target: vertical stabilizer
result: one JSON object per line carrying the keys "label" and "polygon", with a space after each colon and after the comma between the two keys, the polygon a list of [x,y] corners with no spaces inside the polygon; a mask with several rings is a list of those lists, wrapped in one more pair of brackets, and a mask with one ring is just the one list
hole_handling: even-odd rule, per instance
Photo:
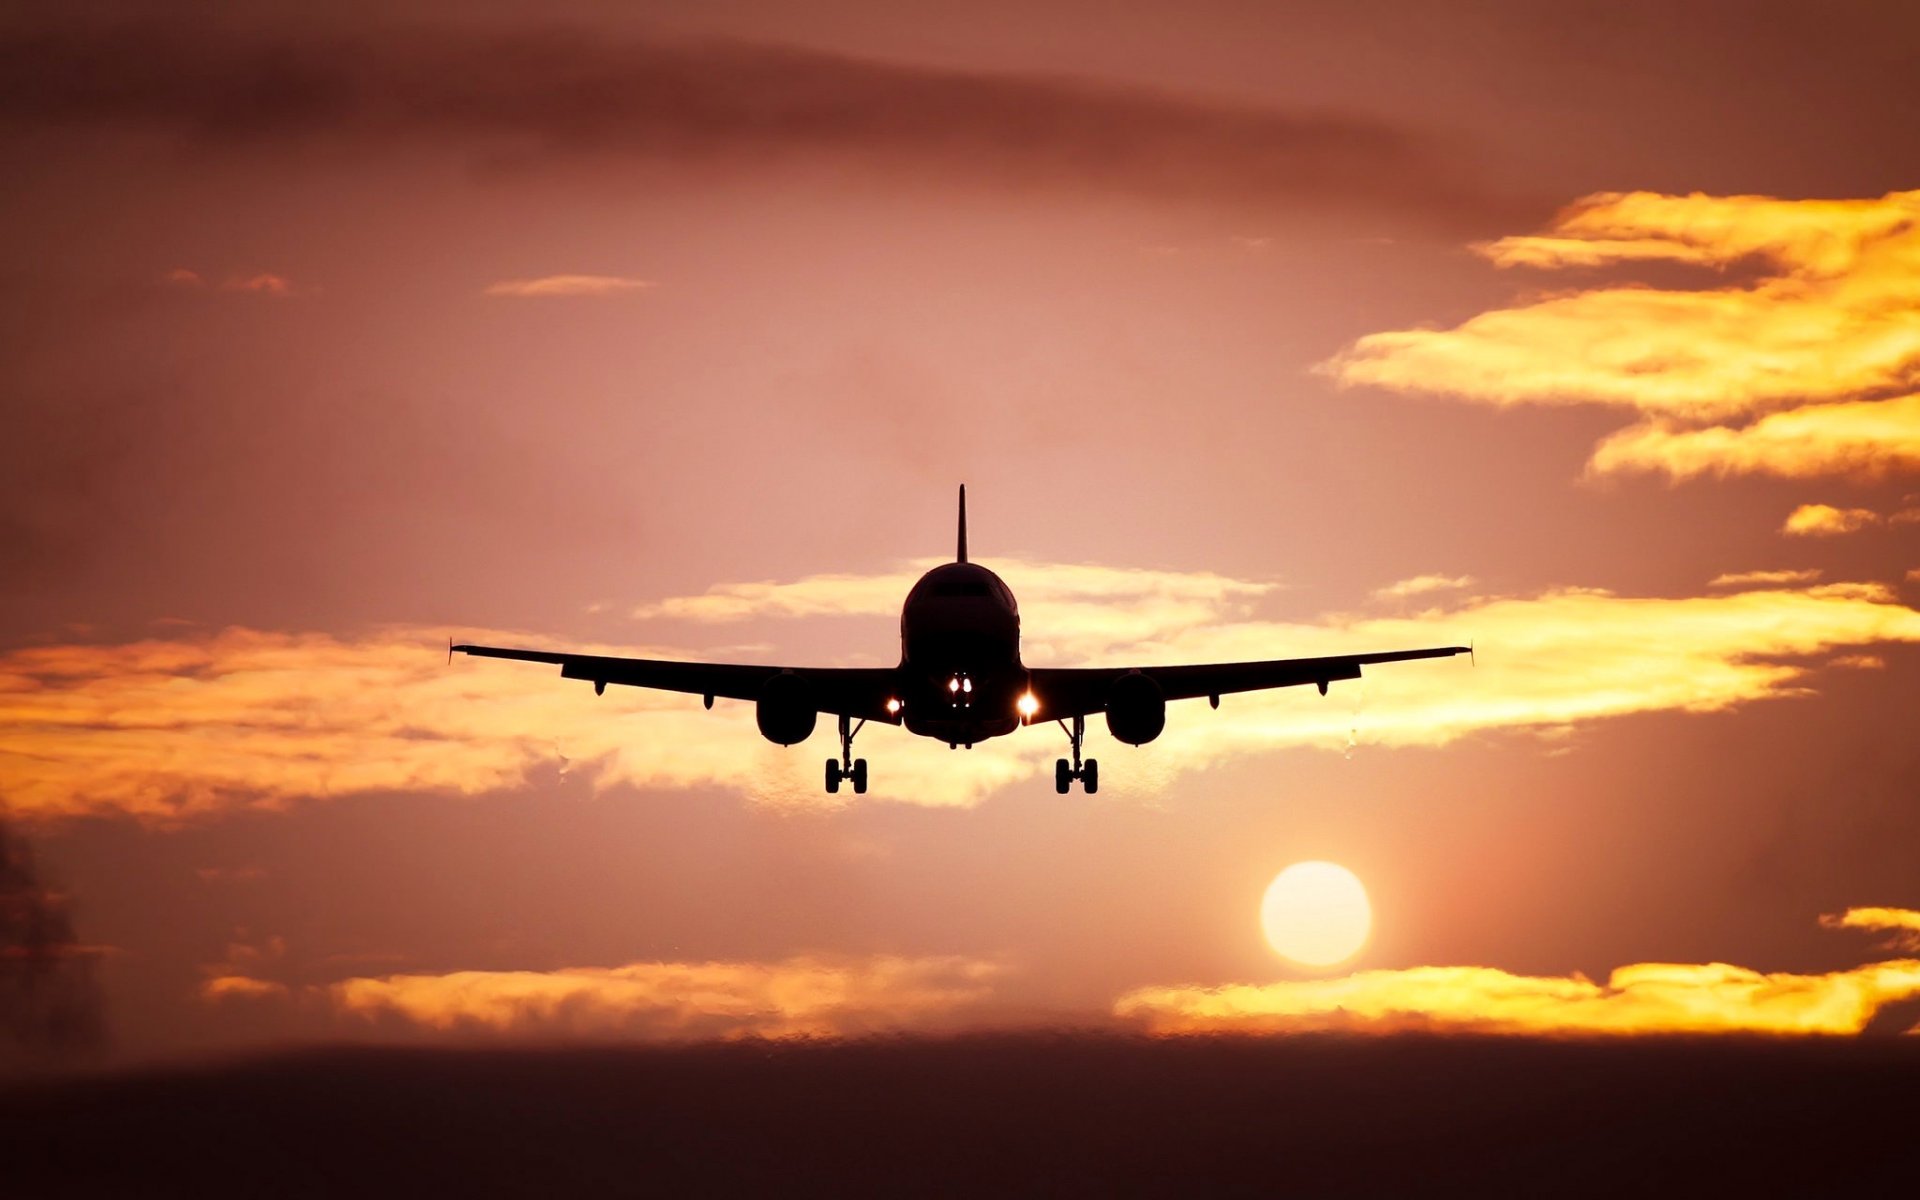
{"label": "vertical stabilizer", "polygon": [[959,489],[958,528],[956,561],[965,564],[968,560],[967,531],[966,496],[965,484],[961,484]]}

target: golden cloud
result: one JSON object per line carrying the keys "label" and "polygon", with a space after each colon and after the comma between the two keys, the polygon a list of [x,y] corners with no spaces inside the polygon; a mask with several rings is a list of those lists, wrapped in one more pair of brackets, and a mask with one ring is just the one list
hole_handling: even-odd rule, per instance
{"label": "golden cloud", "polygon": [[1156,1034],[1231,1032],[1280,1033],[1332,1030],[1376,1032],[1419,1030],[1562,1036],[1731,1033],[1786,1034],[1858,1034],[1883,1006],[1920,996],[1920,961],[1890,961],[1823,975],[1765,974],[1729,964],[1637,964],[1616,969],[1604,985],[1581,976],[1522,976],[1487,967],[1429,967],[1361,972],[1341,978],[1216,987],[1147,987],[1124,995],[1115,1005],[1116,1016],[1140,1022]]}
{"label": "golden cloud", "polygon": [[1743,587],[1759,585],[1797,585],[1815,582],[1821,577],[1822,571],[1816,568],[1798,570],[1788,569],[1724,573],[1713,578],[1708,585],[1712,587]]}
{"label": "golden cloud", "polygon": [[1886,944],[1903,950],[1920,951],[1920,911],[1882,907],[1853,907],[1840,914],[1829,914],[1821,916],[1821,924],[1827,928],[1840,929],[1858,929],[1887,932],[1892,935]]}
{"label": "golden cloud", "polygon": [[[760,804],[791,806],[855,803],[819,794],[819,754],[771,746],[758,737],[750,704],[726,702],[705,713],[696,697],[612,687],[603,698],[543,666],[445,659],[442,633],[391,627],[352,638],[233,629],[115,645],[74,644],[21,648],[0,656],[0,796],[10,812],[37,817],[116,811],[156,822],[379,790],[473,794],[519,786],[536,770],[586,771],[595,786],[739,788]],[[1027,609],[1027,661],[1047,665],[1203,662],[1337,654],[1478,640],[1480,662],[1415,662],[1379,668],[1323,699],[1310,689],[1232,697],[1219,710],[1177,705],[1165,736],[1107,769],[1115,793],[1157,795],[1175,773],[1287,747],[1436,746],[1486,730],[1561,732],[1589,721],[1632,713],[1722,711],[1762,699],[1809,694],[1819,659],[1920,640],[1920,615],[1881,584],[1777,586],[1693,598],[1631,597],[1573,587],[1523,597],[1475,597],[1401,616],[1337,613],[1294,623],[1255,616],[1252,606],[1273,584],[1020,562],[1005,572],[1016,593],[1037,598]],[[875,765],[873,799],[956,806],[1045,772],[1065,740],[1034,729],[966,755],[881,727],[860,744]],[[654,607],[717,620],[823,611],[866,611],[899,577],[880,588],[868,577],[837,576],[720,589]],[[536,645],[552,639],[506,631],[455,630],[472,641]],[[687,657],[682,650],[580,644],[579,652]]]}
{"label": "golden cloud", "polygon": [[[1374,1032],[1417,1030],[1556,1036],[1691,1034],[1843,1035],[1861,1033],[1885,1006],[1920,997],[1920,962],[1901,959],[1818,975],[1766,973],[1727,964],[1636,964],[1617,968],[1603,985],[1577,973],[1567,976],[1521,976],[1490,967],[1441,966],[1359,972],[1338,978],[1205,987],[1145,987],[1128,993],[1115,1002],[1115,1014],[1159,1034],[1231,1032],[1280,1033],[1338,1030]],[[1826,927],[1897,929],[1920,942],[1920,913],[1895,909],[1850,909],[1845,915],[1820,918]]]}
{"label": "golden cloud", "polygon": [[[1665,261],[1722,271],[1755,264],[1756,280],[1687,289],[1612,284],[1550,294],[1476,316],[1454,328],[1406,330],[1369,334],[1318,368],[1341,381],[1411,392],[1436,392],[1491,405],[1596,404],[1629,409],[1650,419],[1601,442],[1589,471],[1661,470],[1678,479],[1701,474],[1868,475],[1920,467],[1920,397],[1909,393],[1920,372],[1920,190],[1868,200],[1783,200],[1768,197],[1608,193],[1591,196],[1562,213],[1546,235],[1504,238],[1475,248],[1497,266],[1560,270]],[[1745,427],[1712,423],[1758,416]]]}
{"label": "golden cloud", "polygon": [[487,286],[482,295],[497,297],[533,298],[575,296],[597,297],[615,295],[651,288],[655,285],[649,280],[628,277],[582,274],[561,274],[550,276],[498,281]]}
{"label": "golden cloud", "polygon": [[1823,504],[1805,504],[1796,508],[1783,523],[1781,532],[1790,536],[1830,537],[1853,533],[1880,522],[1879,514],[1871,510],[1858,508],[1842,509]]}
{"label": "golden cloud", "polygon": [[646,962],[611,968],[576,968],[553,971],[470,971],[349,979],[331,986],[328,995],[336,1012],[372,1019],[390,1017],[439,1031],[482,1031],[525,1036],[584,1035],[661,1039],[849,1036],[934,1025],[988,999],[1001,966],[970,958],[880,956],[847,963],[802,956],[777,962]]}
{"label": "golden cloud", "polygon": [[1827,475],[1876,476],[1890,472],[1920,470],[1920,394],[1893,399],[1823,404],[1770,414],[1747,426],[1685,429],[1662,423],[1639,425],[1603,439],[1589,463],[1596,475],[1628,470],[1658,470],[1676,479],[1702,475],[1764,474],[1805,478]]}

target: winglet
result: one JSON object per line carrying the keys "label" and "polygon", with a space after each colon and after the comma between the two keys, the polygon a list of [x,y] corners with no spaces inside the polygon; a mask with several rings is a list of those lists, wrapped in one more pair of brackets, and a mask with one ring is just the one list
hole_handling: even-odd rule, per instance
{"label": "winglet", "polygon": [[1470,659],[1470,666],[1477,666],[1477,661],[1474,649],[1474,642],[1470,640],[1468,651]]}
{"label": "winglet", "polygon": [[450,635],[448,641],[448,652],[447,661],[450,666],[453,654],[453,645]]}
{"label": "winglet", "polygon": [[962,483],[959,487],[958,527],[956,562],[966,563],[968,558],[966,501],[966,487]]}

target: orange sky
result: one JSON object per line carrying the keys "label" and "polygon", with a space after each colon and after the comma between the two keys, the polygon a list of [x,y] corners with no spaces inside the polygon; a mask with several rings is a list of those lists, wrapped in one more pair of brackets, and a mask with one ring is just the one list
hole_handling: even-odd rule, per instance
{"label": "orange sky", "polygon": [[[1875,1029],[1912,996],[1920,779],[1920,195],[1900,49],[1920,30],[1902,5],[1191,5],[517,4],[300,7],[104,6],[84,25],[32,7],[1,23],[0,356],[0,848],[10,903],[60,915],[56,967],[97,984],[112,1055],[129,1059],[336,1038],[727,1036],[1037,1024],[1310,1029],[1367,1005],[1387,1027],[1488,1023],[1510,1031]],[[446,635],[585,649],[830,665],[889,663],[905,587],[949,546],[953,484],[971,485],[973,551],[1021,597],[1028,662],[1061,665],[1321,654],[1473,641],[1479,662],[1407,663],[1334,688],[1175,706],[1161,741],[1133,750],[1092,729],[1101,794],[1055,796],[1044,775],[1065,739],[1039,728],[959,754],[886,728],[862,734],[870,795],[817,793],[831,728],[789,751],[757,739],[748,706],[566,685],[544,668],[443,659]],[[1342,862],[1368,885],[1377,926],[1361,957],[1330,976],[1289,968],[1260,939],[1258,900],[1277,870],[1303,858]]]}

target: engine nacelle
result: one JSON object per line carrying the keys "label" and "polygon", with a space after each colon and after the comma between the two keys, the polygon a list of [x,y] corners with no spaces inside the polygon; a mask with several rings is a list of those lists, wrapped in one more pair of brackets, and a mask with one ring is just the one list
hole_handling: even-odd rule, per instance
{"label": "engine nacelle", "polygon": [[789,672],[771,677],[764,686],[757,701],[756,720],[759,730],[769,741],[782,745],[792,745],[804,741],[814,730],[818,714],[810,690],[802,678]]}
{"label": "engine nacelle", "polygon": [[1109,690],[1106,706],[1106,718],[1110,733],[1116,740],[1133,745],[1145,744],[1157,738],[1164,729],[1166,721],[1166,700],[1160,687],[1151,677],[1139,674],[1128,674],[1116,680]]}

